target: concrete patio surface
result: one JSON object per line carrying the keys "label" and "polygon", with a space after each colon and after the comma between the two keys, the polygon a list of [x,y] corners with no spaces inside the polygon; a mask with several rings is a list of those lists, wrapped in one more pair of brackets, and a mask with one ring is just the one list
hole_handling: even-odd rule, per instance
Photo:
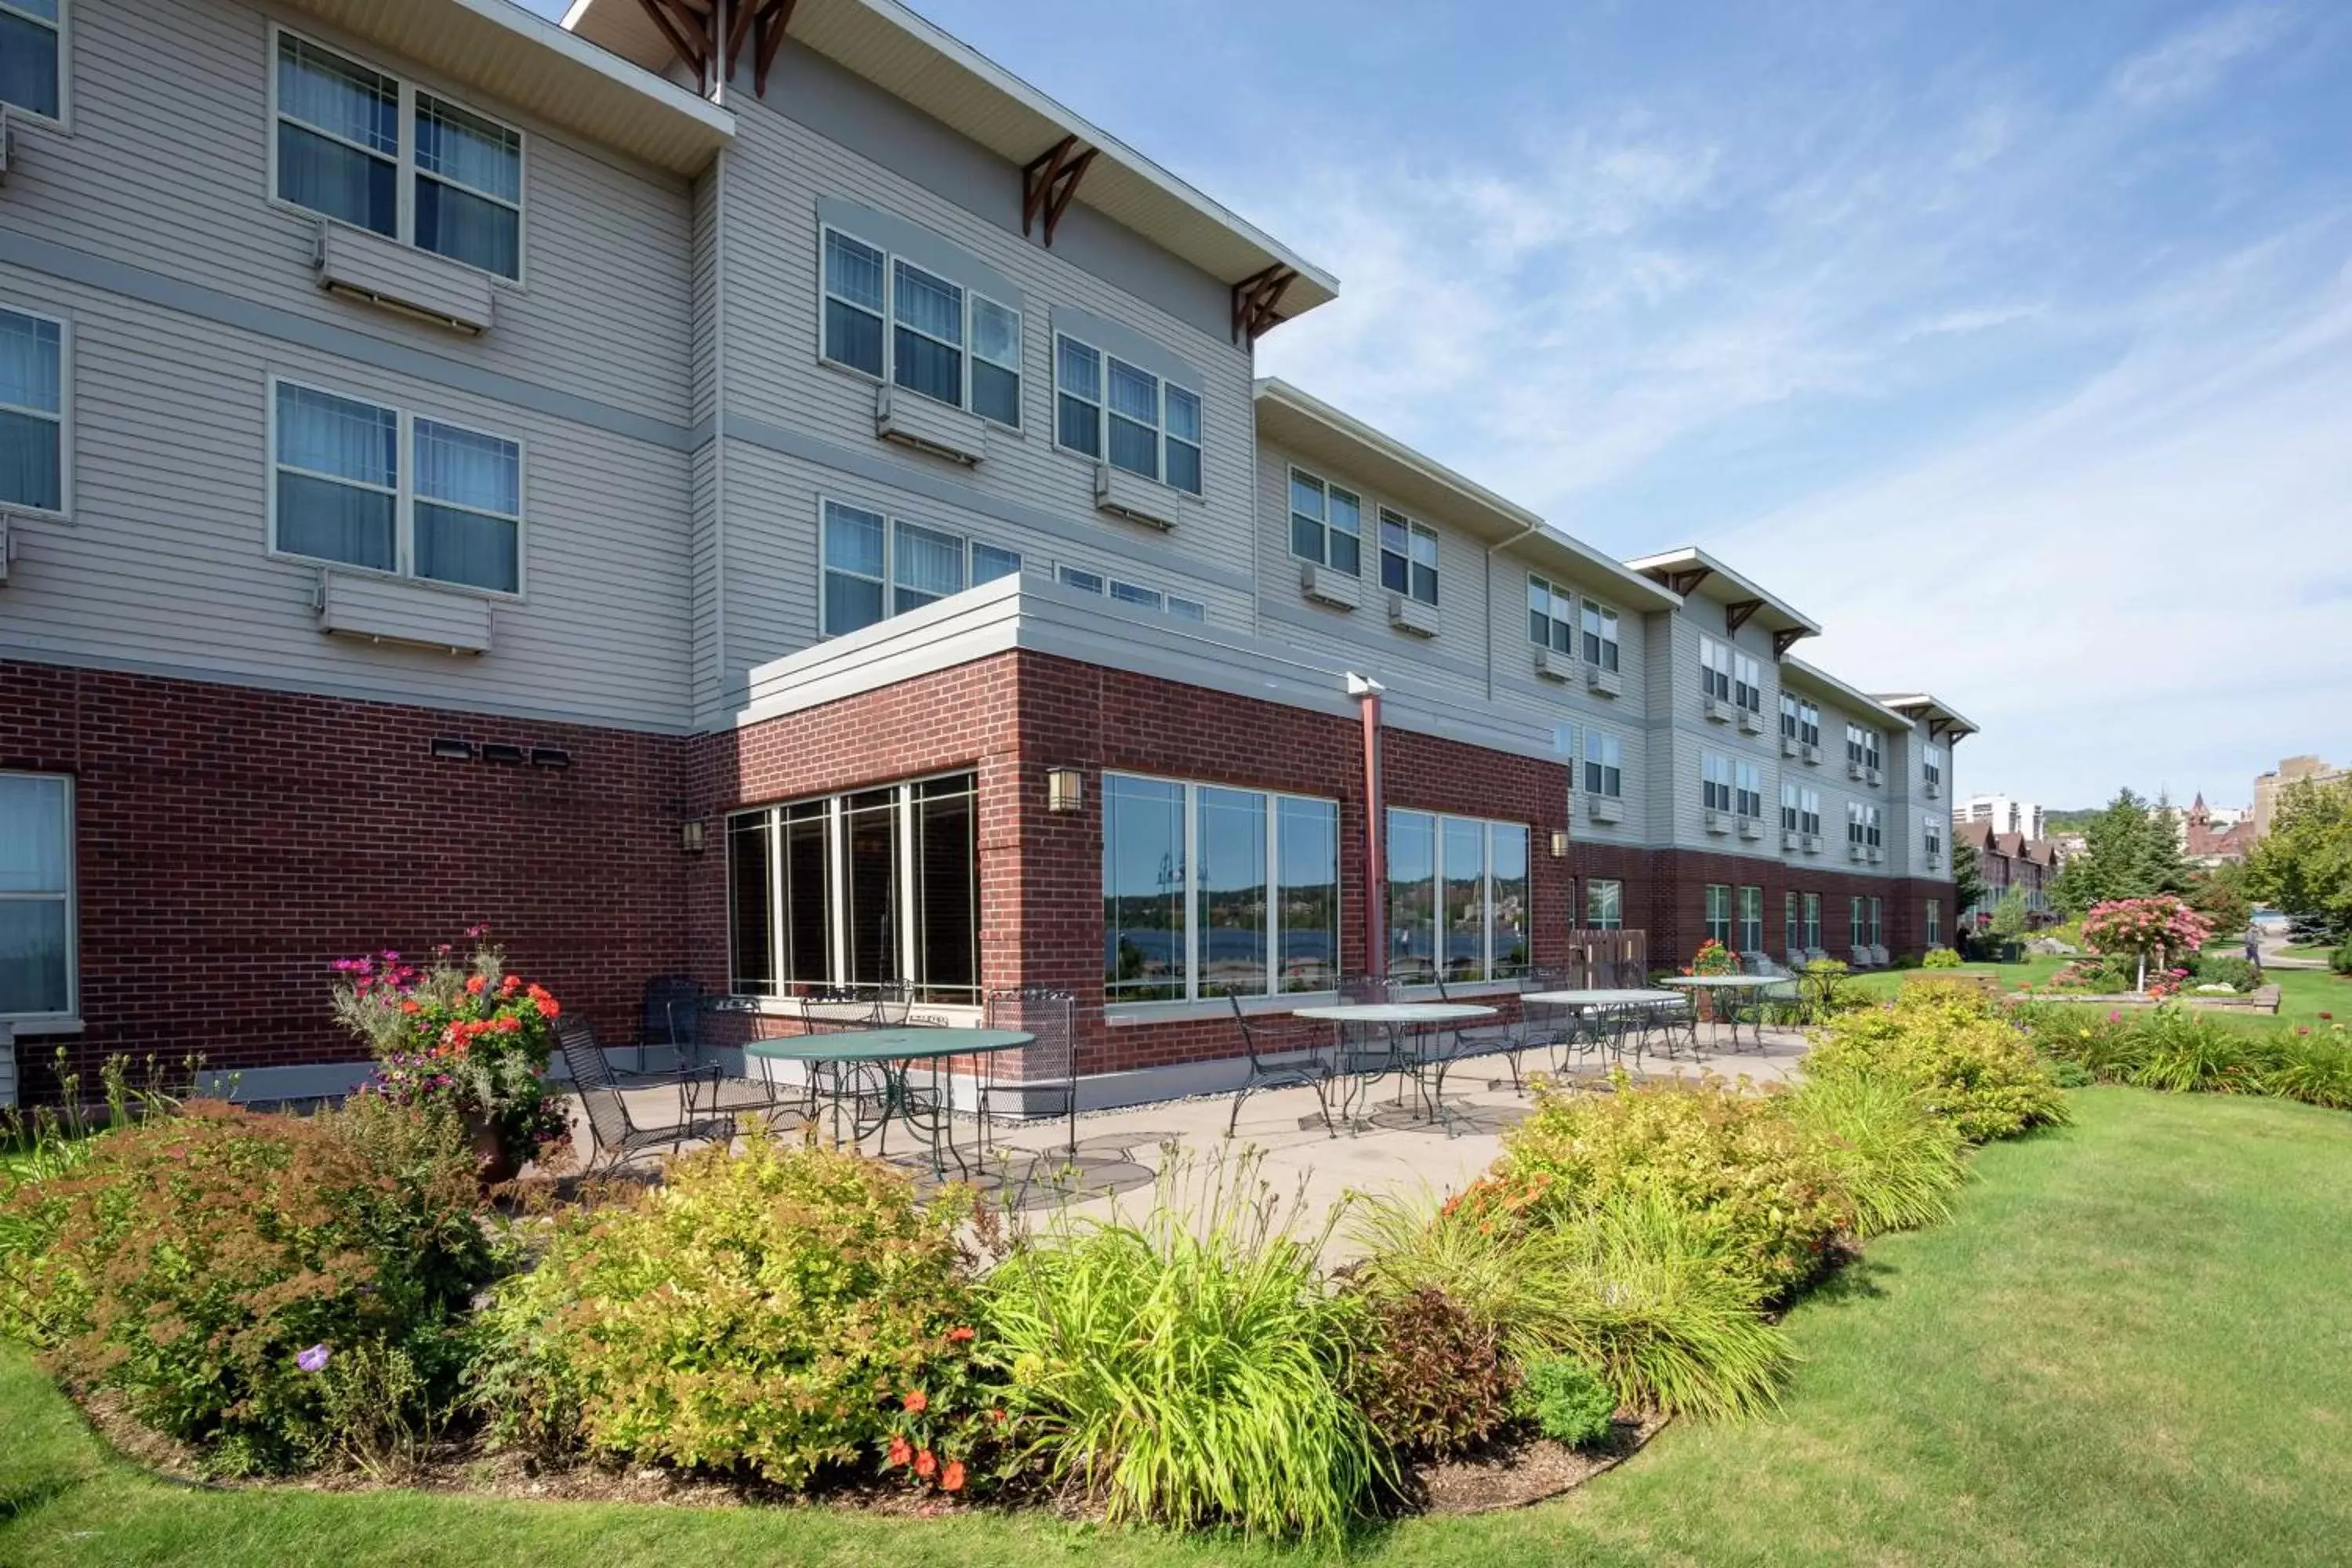
{"label": "concrete patio surface", "polygon": [[[997,1127],[986,1155],[976,1150],[977,1121],[959,1116],[954,1130],[962,1164],[948,1163],[948,1179],[965,1179],[1034,1220],[1063,1205],[1082,1215],[1139,1214],[1150,1202],[1155,1179],[1168,1159],[1253,1150],[1262,1158],[1261,1175],[1280,1196],[1303,1193],[1302,1224],[1313,1224],[1351,1192],[1449,1193],[1471,1182],[1500,1157],[1503,1133],[1528,1113],[1534,1095],[1514,1093],[1507,1065],[1499,1056],[1456,1063],[1446,1077],[1444,1126],[1419,1114],[1413,1094],[1391,1077],[1360,1109],[1360,1121],[1327,1132],[1312,1089],[1293,1088],[1254,1093],[1244,1104],[1230,1143],[1225,1133],[1234,1097],[1228,1094],[1085,1113],[1077,1120],[1077,1155],[1065,1153],[1068,1123],[1057,1118]],[[1794,1080],[1808,1042],[1798,1029],[1768,1029],[1760,1052],[1749,1036],[1734,1049],[1721,1026],[1702,1026],[1698,1051],[1645,1058],[1639,1078],[1747,1077],[1759,1084]],[[908,1150],[904,1129],[892,1129],[887,1147],[869,1138],[866,1152],[905,1162],[925,1182],[933,1181],[928,1161]],[[633,1111],[648,1123],[676,1117],[676,1095],[667,1090],[630,1090]],[[1587,1057],[1564,1076],[1565,1082],[1607,1085],[1607,1058]],[[574,1104],[575,1148],[583,1166],[593,1152],[584,1117]],[[629,1168],[643,1177],[657,1173],[660,1157],[647,1153]],[[1541,1068],[1531,1053],[1526,1068],[1531,1079]],[[797,1122],[781,1136],[803,1135]]]}

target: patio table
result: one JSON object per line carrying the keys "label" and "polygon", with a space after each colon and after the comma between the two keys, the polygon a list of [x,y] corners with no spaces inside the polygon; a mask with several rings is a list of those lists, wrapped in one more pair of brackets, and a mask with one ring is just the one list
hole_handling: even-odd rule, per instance
{"label": "patio table", "polygon": [[746,1045],[747,1058],[802,1062],[814,1078],[828,1068],[835,1074],[836,1104],[843,1076],[861,1068],[877,1072],[881,1080],[878,1109],[869,1118],[858,1108],[866,1096],[853,1094],[851,1116],[856,1141],[879,1131],[886,1144],[888,1126],[895,1119],[931,1156],[934,1173],[943,1173],[942,1144],[952,1152],[949,1107],[936,1099],[928,1109],[908,1087],[909,1069],[915,1062],[934,1063],[958,1056],[992,1054],[1033,1044],[1033,1033],[1009,1029],[901,1026],[760,1038]]}
{"label": "patio table", "polygon": [[[1684,975],[1663,978],[1657,984],[1684,990],[1722,990],[1726,991],[1759,990],[1790,984],[1786,977],[1741,973],[1720,975]],[[1753,1025],[1758,1049],[1762,1051],[1762,1010],[1759,1006]],[[1736,1050],[1738,1041],[1738,1020],[1735,1015],[1730,1024],[1732,1043]]]}
{"label": "patio table", "polygon": [[[1684,998],[1676,992],[1641,988],[1587,988],[1549,990],[1525,994],[1520,998],[1523,1006],[1533,1005],[1562,1007],[1578,1016],[1580,1026],[1586,1013],[1595,1014],[1677,1003]],[[1596,1029],[1588,1038],[1595,1049],[1606,1045]],[[1562,1051],[1573,1045],[1577,1037],[1572,1030],[1562,1046]],[[1635,1055],[1638,1065],[1641,1053],[1637,1037]],[[1555,1066],[1562,1059],[1556,1056]]]}
{"label": "patio table", "polygon": [[[1464,1003],[1406,1002],[1327,1005],[1295,1009],[1296,1017],[1333,1022],[1344,1028],[1352,1024],[1383,1030],[1389,1037],[1390,1058],[1399,1070],[1412,1078],[1433,1120],[1444,1124],[1448,1121],[1442,1101],[1443,1074],[1447,1063],[1441,1054],[1407,1047],[1408,1032],[1431,1026],[1463,1023],[1497,1016],[1498,1009],[1489,1005]],[[1433,1068],[1437,1076],[1433,1089],[1425,1075]],[[1367,1087],[1389,1070],[1385,1068],[1367,1079]]]}

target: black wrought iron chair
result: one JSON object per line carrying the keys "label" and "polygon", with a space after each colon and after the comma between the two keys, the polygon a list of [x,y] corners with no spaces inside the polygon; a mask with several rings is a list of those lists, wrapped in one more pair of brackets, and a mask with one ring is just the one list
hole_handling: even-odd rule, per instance
{"label": "black wrought iron chair", "polygon": [[[686,1075],[629,1073],[614,1068],[590,1026],[575,1014],[567,1014],[556,1021],[557,1042],[574,1090],[581,1097],[596,1148],[588,1173],[607,1173],[647,1150],[666,1147],[674,1152],[689,1142],[730,1142],[737,1131],[736,1114],[698,1108]],[[641,1122],[632,1111],[624,1089],[672,1089],[677,1096],[676,1120],[665,1123]]]}
{"label": "black wrought iron chair", "polygon": [[1227,1138],[1234,1136],[1240,1110],[1249,1096],[1261,1090],[1288,1087],[1309,1087],[1315,1091],[1327,1134],[1337,1136],[1329,1108],[1328,1088],[1333,1077],[1333,1064],[1317,1037],[1320,1033],[1310,1021],[1277,1016],[1252,1016],[1242,1008],[1240,994],[1229,990],[1226,994],[1242,1037],[1248,1063],[1248,1078],[1235,1094],[1228,1121]]}
{"label": "black wrought iron chair", "polygon": [[1003,1102],[1016,1104],[1024,1118],[1034,1114],[1040,1097],[1067,1120],[1064,1157],[1075,1158],[1076,1147],[1077,1089],[1075,999],[1069,992],[1043,986],[1026,986],[990,992],[983,1003],[983,1026],[1030,1033],[1033,1041],[1014,1053],[984,1053],[975,1058],[975,1084],[980,1146],[988,1149]]}
{"label": "black wrought iron chair", "polygon": [[643,988],[641,1014],[635,1041],[640,1074],[646,1070],[646,1050],[651,1047],[667,1047],[676,1051],[675,1062],[681,1069],[692,1066],[698,1023],[698,1005],[701,995],[699,984],[691,976],[679,974],[658,975],[647,981]]}

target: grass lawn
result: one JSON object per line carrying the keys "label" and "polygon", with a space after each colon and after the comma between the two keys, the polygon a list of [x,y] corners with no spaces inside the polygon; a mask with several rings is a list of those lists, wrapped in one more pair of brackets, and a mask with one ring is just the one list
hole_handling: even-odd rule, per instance
{"label": "grass lawn", "polygon": [[2038,987],[2044,985],[2073,960],[2061,955],[2037,953],[2014,963],[1969,963],[1949,970],[1882,970],[1859,973],[1849,977],[1844,984],[1873,996],[1892,997],[1900,984],[1912,976],[1949,977],[1967,975],[1990,975],[1998,979],[2003,990],[2013,990],[2029,984]]}
{"label": "grass lawn", "polygon": [[[2253,1029],[2305,1026],[2323,1030],[2330,1021],[2352,1024],[2352,979],[2326,971],[2271,969],[2264,977],[2281,987],[2280,1011],[2274,1017],[2259,1015],[2212,1014],[2231,1026]],[[1879,971],[1853,975],[1845,984],[1877,998],[1891,997],[1906,979],[1987,973],[1998,977],[2004,990],[2013,991],[2029,983],[2039,990],[2072,960],[2058,955],[2037,955],[2021,963],[2003,964],[1969,963],[1950,971]],[[2053,994],[2050,1000],[2065,1001],[2063,994]],[[2332,1020],[2321,1018],[2323,1013],[2334,1015]],[[2237,951],[2216,948],[2215,953]]]}
{"label": "grass lawn", "polygon": [[[2281,1102],[2101,1089],[2072,1095],[2079,1126],[1984,1151],[1955,1225],[1874,1243],[1866,1260],[1790,1317],[1803,1362],[1782,1415],[1744,1426],[1676,1425],[1627,1467],[1559,1502],[1503,1516],[1412,1522],[1361,1542],[1360,1558],[1396,1565],[1715,1564],[2304,1563],[2340,1560],[2352,1520],[2352,1358],[2343,1355],[2352,1250],[2310,1244],[2352,1227],[2352,1117]],[[409,1493],[195,1490],[156,1482],[106,1455],[18,1350],[4,1349],[0,1370],[0,1561],[11,1564],[577,1562],[603,1564],[923,1563],[926,1568],[1028,1568],[1082,1560],[1093,1568],[1306,1560],[1304,1554],[997,1519],[890,1522],[823,1510],[700,1511],[645,1506],[488,1502]]]}

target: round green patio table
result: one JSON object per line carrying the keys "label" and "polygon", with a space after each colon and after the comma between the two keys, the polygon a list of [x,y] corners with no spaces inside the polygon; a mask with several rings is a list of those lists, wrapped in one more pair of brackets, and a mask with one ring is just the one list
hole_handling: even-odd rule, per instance
{"label": "round green patio table", "polygon": [[950,1133],[951,1108],[940,1095],[918,1096],[908,1086],[909,1068],[916,1062],[933,1063],[957,1056],[987,1055],[1025,1047],[1035,1040],[1032,1033],[1005,1029],[916,1026],[856,1029],[756,1039],[745,1047],[748,1058],[798,1061],[809,1068],[813,1097],[818,1078],[829,1069],[835,1079],[835,1100],[849,1099],[855,1142],[879,1131],[878,1152],[887,1149],[887,1128],[894,1120],[930,1153],[934,1173],[943,1173],[942,1152],[954,1152]]}

